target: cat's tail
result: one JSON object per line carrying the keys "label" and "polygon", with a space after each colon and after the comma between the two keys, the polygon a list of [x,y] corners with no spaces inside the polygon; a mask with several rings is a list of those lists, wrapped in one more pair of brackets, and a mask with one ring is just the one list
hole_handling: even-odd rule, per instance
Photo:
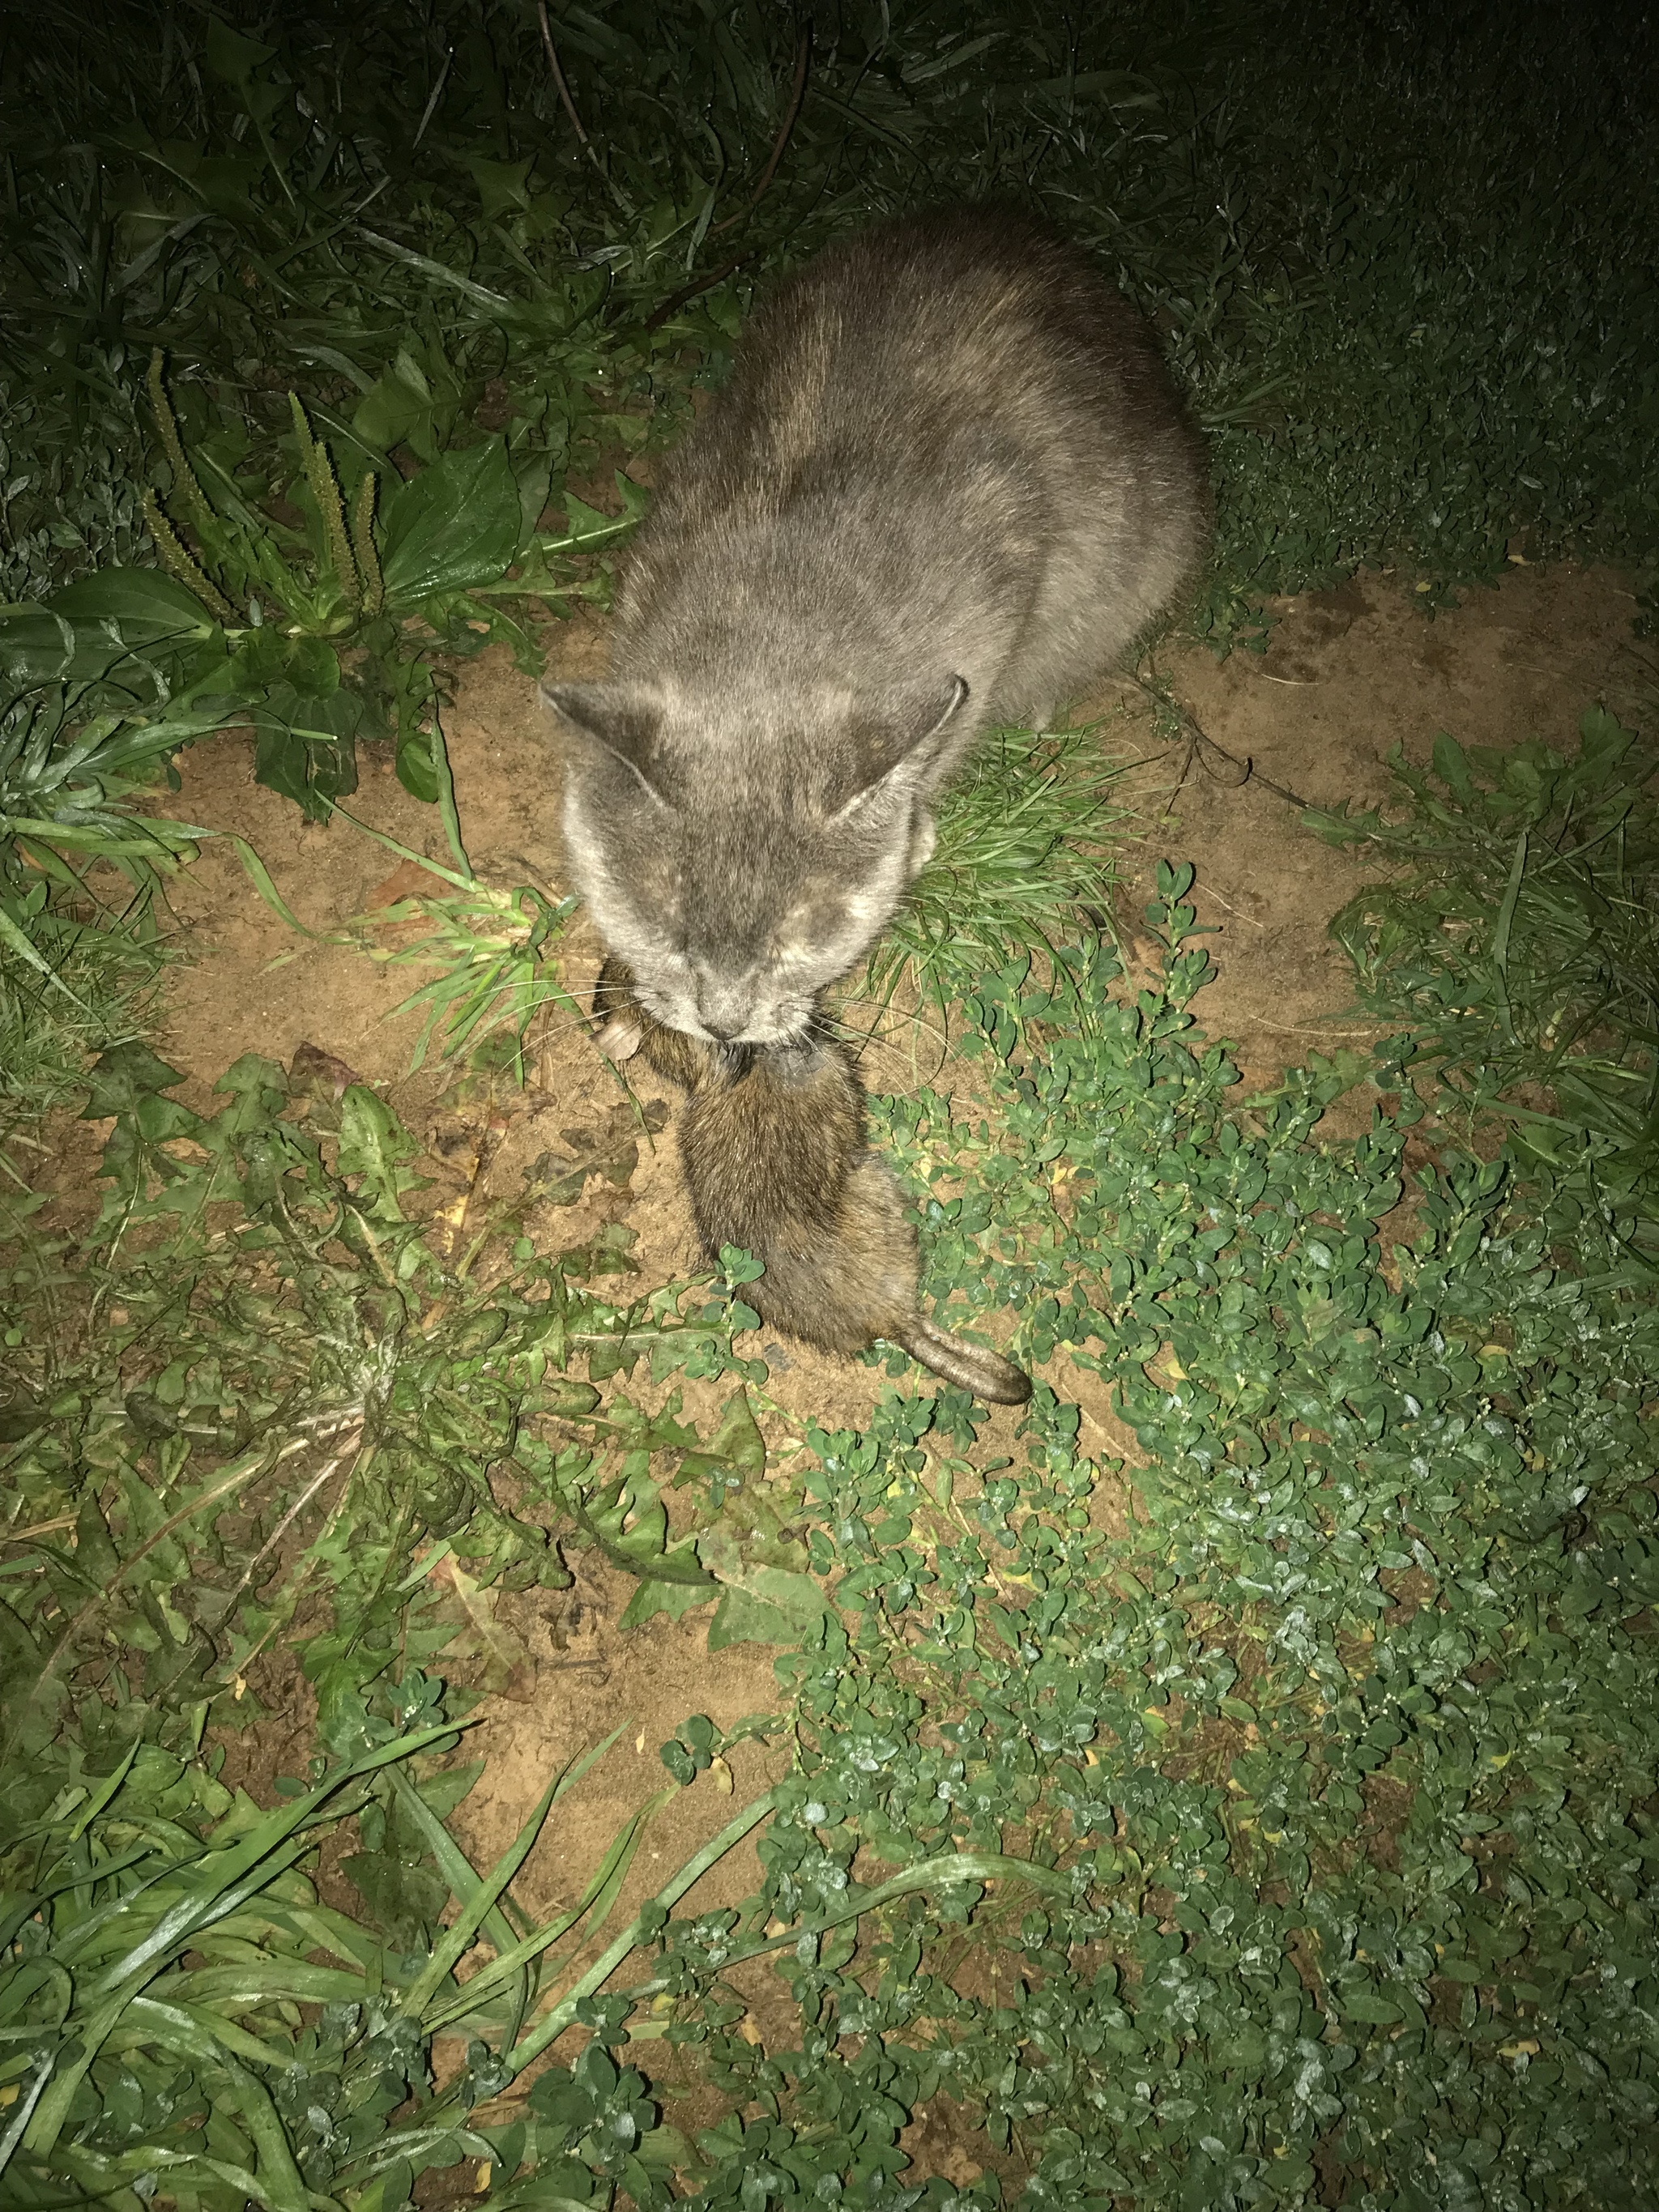
{"label": "cat's tail", "polygon": [[938,1327],[918,1311],[907,1316],[904,1323],[892,1332],[895,1340],[920,1364],[974,1395],[988,1401],[1018,1405],[1028,1401],[1032,1393],[1031,1379],[1023,1369],[988,1348],[969,1344]]}

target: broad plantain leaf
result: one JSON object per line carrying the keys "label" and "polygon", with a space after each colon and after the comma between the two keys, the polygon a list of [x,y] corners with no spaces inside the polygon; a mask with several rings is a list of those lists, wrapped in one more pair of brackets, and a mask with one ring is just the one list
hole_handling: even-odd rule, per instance
{"label": "broad plantain leaf", "polygon": [[256,711],[256,781],[295,800],[311,819],[327,820],[332,800],[355,792],[357,783],[354,747],[364,712],[364,702],[356,692],[341,688],[325,698],[303,697],[292,681],[274,684]]}
{"label": "broad plantain leaf", "polygon": [[475,447],[453,451],[391,493],[384,508],[382,568],[388,602],[394,609],[412,610],[426,599],[496,581],[524,542],[520,491],[502,437],[498,434]]}

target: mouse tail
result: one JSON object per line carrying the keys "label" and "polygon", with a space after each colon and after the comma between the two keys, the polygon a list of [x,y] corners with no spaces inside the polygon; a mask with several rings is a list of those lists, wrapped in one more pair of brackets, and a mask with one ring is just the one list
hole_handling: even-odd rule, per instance
{"label": "mouse tail", "polygon": [[892,1332],[895,1340],[921,1364],[975,1396],[993,1403],[1023,1404],[1030,1398],[1033,1383],[1024,1370],[989,1348],[970,1344],[942,1329],[919,1312],[908,1316],[904,1325]]}

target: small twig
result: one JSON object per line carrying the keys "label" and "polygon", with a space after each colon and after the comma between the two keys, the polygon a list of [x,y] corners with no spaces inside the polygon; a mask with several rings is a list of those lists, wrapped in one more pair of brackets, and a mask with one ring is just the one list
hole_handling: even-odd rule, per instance
{"label": "small twig", "polygon": [[550,29],[545,0],[538,0],[538,13],[543,39],[558,95],[581,147],[596,164],[598,160],[575,108],[564,76]]}
{"label": "small twig", "polygon": [[0,1541],[8,1544],[21,1544],[61,1530],[74,1528],[76,1524],[77,1516],[66,1515],[28,1526],[15,1532],[8,1531],[0,1535]]}
{"label": "small twig", "polygon": [[[714,237],[745,219],[772,184],[803,105],[812,45],[812,30],[810,21],[803,25],[798,46],[795,75],[789,106],[760,179],[741,210],[713,228],[708,234]],[[751,246],[747,252],[672,295],[647,318],[644,328],[648,333],[660,328],[690,301],[725,281],[750,260],[757,248]]]}
{"label": "small twig", "polygon": [[812,43],[812,27],[810,18],[802,23],[798,45],[794,78],[789,106],[767,162],[754,190],[740,210],[714,227],[709,235],[717,235],[739,223],[749,215],[770,186],[784,154],[802,106],[808,76]]}
{"label": "small twig", "polygon": [[647,319],[645,329],[648,333],[659,328],[690,301],[724,281],[744,265],[758,249],[752,247],[709,275],[674,294]]}
{"label": "small twig", "polygon": [[454,49],[453,45],[447,49],[442,67],[429,94],[411,146],[411,151],[419,145],[424,136],[442,93],[453,64]]}
{"label": "small twig", "polygon": [[543,39],[557,94],[582,150],[625,214],[632,215],[632,207],[609,175],[592,145],[577,112],[557,53],[550,23],[545,0],[538,0],[538,15]]}
{"label": "small twig", "polygon": [[1285,1035],[1315,1036],[1335,1039],[1366,1039],[1397,1031],[1398,1023],[1380,1022],[1360,1029],[1332,1030],[1321,1024],[1287,1024],[1273,1021],[1258,1014],[1250,1013],[1243,1018],[1255,1026]]}
{"label": "small twig", "polygon": [[1250,921],[1252,926],[1262,930],[1266,925],[1236,905],[1218,890],[1213,884],[1206,884],[1205,889],[1206,896],[1214,899],[1241,919]]}
{"label": "small twig", "polygon": [[[1311,801],[1257,771],[1252,757],[1241,759],[1207,734],[1189,711],[1176,699],[1153,668],[1150,678],[1133,673],[1125,678],[1157,706],[1166,710],[1187,738],[1186,754],[1174,790],[1178,793],[1195,759],[1214,777],[1206,756],[1212,754],[1240,772],[1231,781],[1237,787],[1253,781],[1302,811],[1332,817],[1334,810]],[[1370,831],[1362,834],[1372,842],[1386,842]]]}

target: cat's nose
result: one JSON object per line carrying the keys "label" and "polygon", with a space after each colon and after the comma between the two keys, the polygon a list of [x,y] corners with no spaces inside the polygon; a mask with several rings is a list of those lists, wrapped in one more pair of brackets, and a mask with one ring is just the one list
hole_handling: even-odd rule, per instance
{"label": "cat's nose", "polygon": [[736,1041],[748,1024],[753,1012],[750,994],[747,988],[701,980],[696,993],[696,1012],[702,1025],[711,1036],[723,1042]]}

